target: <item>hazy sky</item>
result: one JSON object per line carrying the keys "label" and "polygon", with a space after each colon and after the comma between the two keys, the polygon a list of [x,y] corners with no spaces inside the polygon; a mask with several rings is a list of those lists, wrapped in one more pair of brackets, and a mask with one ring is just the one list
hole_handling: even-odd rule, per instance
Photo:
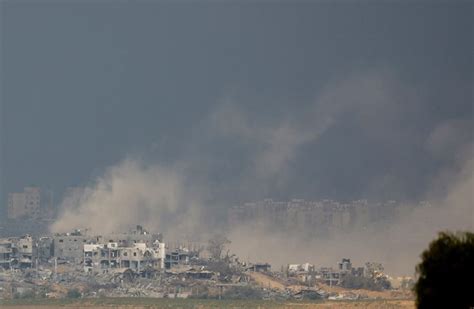
{"label": "hazy sky", "polygon": [[[235,202],[272,196],[285,199],[295,197],[348,199],[365,197],[377,199],[420,199],[434,176],[453,165],[461,148],[472,143],[473,69],[473,2],[391,1],[381,3],[358,1],[261,1],[255,4],[241,1],[185,1],[173,3],[162,1],[2,1],[1,5],[1,139],[0,186],[1,202],[6,203],[6,192],[21,190],[24,185],[35,184],[61,192],[67,186],[84,184],[128,156],[139,156],[144,161],[170,165],[184,161],[192,180],[212,185],[215,195]],[[260,183],[260,187],[245,185],[250,177]]]}

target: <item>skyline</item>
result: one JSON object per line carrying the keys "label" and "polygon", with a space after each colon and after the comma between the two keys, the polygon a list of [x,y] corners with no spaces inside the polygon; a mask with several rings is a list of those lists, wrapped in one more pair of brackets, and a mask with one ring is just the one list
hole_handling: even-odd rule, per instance
{"label": "skyline", "polygon": [[[146,164],[186,165],[196,181],[216,188],[215,199],[237,201],[269,197],[335,198],[420,199],[443,170],[456,168],[459,153],[472,144],[472,24],[468,3],[357,4],[283,3],[273,5],[136,3],[124,4],[33,4],[3,0],[2,5],[2,90],[1,202],[5,203],[7,193],[32,183],[61,192],[70,185],[89,185],[107,169],[130,157],[138,158]],[[281,146],[284,156],[273,165],[266,166],[267,155]],[[248,179],[258,177],[252,170],[260,167],[264,185],[256,191],[254,183],[245,184]]]}
{"label": "skyline", "polygon": [[[426,265],[439,256],[440,274],[449,271],[453,278],[439,278],[447,288],[460,277],[470,278],[469,258],[458,250],[472,251],[474,224],[474,1],[287,1],[169,1],[165,0],[99,1],[0,0],[0,268],[0,304],[18,299],[123,297],[177,298],[183,287],[193,303],[215,298],[246,300],[296,302],[310,296],[320,300],[315,307],[334,300],[354,300],[354,305],[399,300],[409,307],[417,306]],[[470,296],[452,289],[450,299],[459,301]]]}

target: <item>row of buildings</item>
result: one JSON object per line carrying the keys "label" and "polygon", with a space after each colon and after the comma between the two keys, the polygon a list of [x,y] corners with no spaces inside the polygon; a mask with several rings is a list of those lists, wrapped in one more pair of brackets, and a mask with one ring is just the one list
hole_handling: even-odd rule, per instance
{"label": "row of buildings", "polygon": [[94,235],[85,231],[77,230],[70,233],[58,234],[51,236],[35,237],[28,235],[20,237],[10,237],[0,239],[0,267],[7,269],[19,269],[34,268],[42,265],[53,264],[57,265],[66,263],[83,266],[85,272],[94,273],[103,273],[115,269],[130,269],[136,272],[168,269],[181,264],[188,264],[191,258],[198,253],[179,247],[166,247],[161,234],[150,233],[138,225],[134,230],[128,232],[105,235]]}
{"label": "row of buildings", "polygon": [[[364,229],[377,222],[382,223],[394,218],[400,205],[394,201],[370,203],[366,200],[358,200],[345,203],[327,199],[323,200],[311,201],[300,199],[293,199],[289,201],[275,201],[271,199],[266,199],[258,201],[246,203],[229,208],[227,225],[232,226],[244,225],[249,226],[278,227],[279,230],[287,230],[292,231],[304,229],[312,236],[316,235],[323,236],[334,231],[352,231],[356,229]],[[37,187],[25,187],[22,192],[13,192],[8,195],[7,220],[3,222],[4,230],[9,230],[11,235],[25,233],[37,233],[32,227],[37,227],[38,231],[44,232],[54,219],[57,213],[57,208],[54,203],[52,191]],[[61,207],[73,208],[80,204],[87,195],[87,189],[83,187],[68,187],[61,198]],[[29,223],[35,221],[34,226]]]}
{"label": "row of buildings", "polygon": [[304,283],[310,283],[315,281],[322,282],[330,286],[341,285],[348,276],[363,278],[384,279],[389,278],[384,273],[384,268],[381,263],[371,262],[367,262],[363,267],[354,267],[350,259],[348,258],[344,258],[338,263],[336,268],[330,267],[322,267],[318,269],[312,264],[308,263],[300,264],[288,264],[285,273],[287,278],[295,278]]}
{"label": "row of buildings", "polygon": [[0,210],[0,237],[5,236],[26,234],[39,235],[47,233],[49,227],[54,221],[57,216],[59,208],[57,201],[61,201],[61,207],[66,207],[73,208],[79,204],[84,196],[85,188],[81,187],[69,187],[59,199],[55,199],[54,191],[34,186],[27,186],[20,192],[10,192],[6,201],[5,215],[1,216]]}
{"label": "row of buildings", "polygon": [[[145,276],[147,274],[189,266],[203,255],[204,245],[196,243],[170,243],[165,245],[161,234],[150,233],[138,225],[135,229],[126,232],[107,235],[94,235],[87,231],[76,230],[72,232],[38,237],[28,235],[17,237],[0,238],[0,268],[7,269],[19,269],[24,270],[34,268],[55,268],[63,264],[79,266],[87,273],[94,274],[100,274],[128,271]],[[209,276],[208,272],[196,271],[189,274],[192,276],[201,275]]]}
{"label": "row of buildings", "polygon": [[[266,219],[284,225],[325,223],[340,227],[345,227],[352,224],[364,224],[374,220],[382,220],[390,217],[399,204],[393,201],[370,203],[366,200],[357,200],[346,203],[325,199],[326,200],[309,201],[301,199],[293,199],[289,201],[275,201],[271,199],[266,199],[258,201],[245,203],[231,207],[228,212],[228,221],[230,225],[253,219]],[[53,198],[53,192],[36,186],[24,187],[23,192],[12,192],[8,194],[7,219],[23,219],[45,217],[53,217],[56,209]],[[68,187],[61,198],[61,204],[67,207],[73,207],[78,205],[86,195],[87,191],[85,187]]]}
{"label": "row of buildings", "polygon": [[355,229],[359,228],[363,229],[376,222],[382,222],[391,218],[395,215],[399,204],[394,201],[390,201],[383,203],[370,203],[366,200],[360,200],[344,203],[332,200],[308,201],[301,199],[293,199],[289,201],[275,201],[271,199],[266,199],[259,201],[246,203],[232,207],[228,210],[228,224],[231,226],[243,225],[250,226],[278,227],[279,230],[298,230],[302,229],[322,235],[336,231],[345,231],[349,232]]}
{"label": "row of buildings", "polygon": [[[8,196],[6,216],[9,220],[14,220],[45,219],[43,218],[51,219],[55,217],[57,210],[57,206],[54,199],[54,192],[51,190],[42,188],[35,186],[27,186],[20,192],[10,192]],[[84,187],[68,187],[60,198],[61,204],[67,207],[73,207],[78,205],[85,196],[86,190]]]}

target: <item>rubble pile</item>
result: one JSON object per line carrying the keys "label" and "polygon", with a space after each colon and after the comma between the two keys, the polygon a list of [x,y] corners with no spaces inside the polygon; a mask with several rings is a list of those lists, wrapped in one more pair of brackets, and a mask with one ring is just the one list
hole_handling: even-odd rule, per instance
{"label": "rubble pile", "polygon": [[[371,282],[383,290],[391,287],[384,285],[388,281],[381,264],[368,263],[363,267],[353,268],[350,259],[342,259],[337,269],[322,267],[318,269],[312,264],[290,264],[278,272],[271,271],[271,265],[267,263],[256,263],[242,262],[234,255],[222,255],[222,245],[226,243],[225,239],[213,243],[214,247],[209,256],[202,256],[203,246],[198,244],[166,246],[160,234],[151,234],[138,225],[136,230],[126,233],[103,236],[90,235],[85,231],[75,231],[71,233],[35,238],[29,235],[4,239],[0,239],[0,299],[21,298],[57,298],[136,297],[165,298],[218,298],[284,300],[345,299],[352,300],[377,297],[383,294],[371,294],[357,288],[353,290],[344,288],[356,278],[355,282]],[[396,297],[402,298],[407,295],[399,292]]]}

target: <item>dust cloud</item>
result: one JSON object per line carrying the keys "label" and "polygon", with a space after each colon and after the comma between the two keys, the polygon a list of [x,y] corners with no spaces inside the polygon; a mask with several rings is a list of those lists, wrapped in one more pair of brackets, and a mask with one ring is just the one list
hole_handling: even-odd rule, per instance
{"label": "dust cloud", "polygon": [[[372,261],[381,262],[390,275],[413,275],[421,253],[436,236],[441,231],[451,230],[452,231],[474,231],[474,209],[473,205],[474,197],[474,157],[472,153],[472,145],[469,145],[470,152],[462,163],[443,180],[438,180],[436,185],[427,195],[428,200],[421,203],[410,205],[402,205],[392,221],[381,226],[377,225],[366,227],[356,227],[351,233],[337,232],[328,237],[317,237],[308,238],[304,230],[284,232],[274,227],[270,229],[265,227],[245,226],[233,227],[229,232],[229,237],[232,241],[231,249],[247,260],[267,261],[277,268],[288,263],[301,263],[308,262],[321,266],[336,266],[338,261],[347,257],[351,258],[354,265],[362,266],[365,262]],[[439,197],[442,190],[444,197]]]}
{"label": "dust cloud", "polygon": [[[468,133],[472,125],[464,119],[452,119],[439,123],[421,138],[416,125],[401,125],[407,112],[420,116],[423,111],[420,94],[385,71],[372,71],[365,74],[329,83],[309,106],[292,114],[286,114],[271,122],[260,121],[257,115],[244,110],[230,100],[217,104],[199,129],[200,134],[185,142],[192,146],[172,164],[148,163],[138,159],[127,159],[107,169],[105,174],[91,182],[77,198],[67,198],[63,201],[58,219],[51,227],[51,232],[66,232],[76,228],[88,228],[97,233],[109,233],[140,224],[152,231],[164,233],[166,239],[180,236],[198,238],[205,243],[207,235],[225,231],[232,242],[230,249],[243,259],[271,262],[275,266],[291,263],[311,262],[317,265],[333,265],[343,257],[350,257],[359,266],[367,261],[381,261],[392,274],[412,274],[420,253],[440,230],[474,229],[473,209],[474,165],[472,134]],[[421,195],[427,203],[405,202],[391,222],[382,226],[356,227],[352,233],[336,233],[328,237],[307,237],[307,231],[295,230],[290,233],[273,228],[229,227],[215,222],[226,222],[225,211],[213,211],[233,203],[232,197],[238,196],[240,201],[266,198],[278,193],[291,184],[304,185],[306,181],[292,170],[308,145],[317,146],[320,138],[348,119],[380,149],[392,149],[402,155],[416,143],[425,143],[425,155],[444,162],[427,184],[419,184],[425,192]],[[393,166],[391,171],[402,173],[394,175],[389,172],[367,180],[363,194],[369,194],[378,188],[377,179],[389,179],[384,185],[385,190],[398,193],[408,186],[417,186],[409,175],[403,175],[403,170],[416,171],[417,165]],[[210,141],[225,141],[235,146],[234,155],[227,158],[218,151],[210,151]],[[295,197],[287,191],[288,199]],[[209,175],[218,175],[217,181]]]}
{"label": "dust cloud", "polygon": [[[69,196],[64,199],[62,206],[62,211],[58,219],[51,227],[52,232],[68,232],[75,228],[82,229],[86,228],[95,233],[111,233],[125,230],[137,224],[141,224],[151,231],[156,232],[161,232],[172,227],[175,232],[186,226],[191,226],[194,222],[188,218],[197,218],[199,214],[198,206],[193,201],[184,187],[184,179],[173,169],[156,165],[147,165],[136,159],[126,159],[116,166],[110,167],[105,173],[86,188],[79,196],[73,197]],[[180,232],[186,233],[185,229]]]}

